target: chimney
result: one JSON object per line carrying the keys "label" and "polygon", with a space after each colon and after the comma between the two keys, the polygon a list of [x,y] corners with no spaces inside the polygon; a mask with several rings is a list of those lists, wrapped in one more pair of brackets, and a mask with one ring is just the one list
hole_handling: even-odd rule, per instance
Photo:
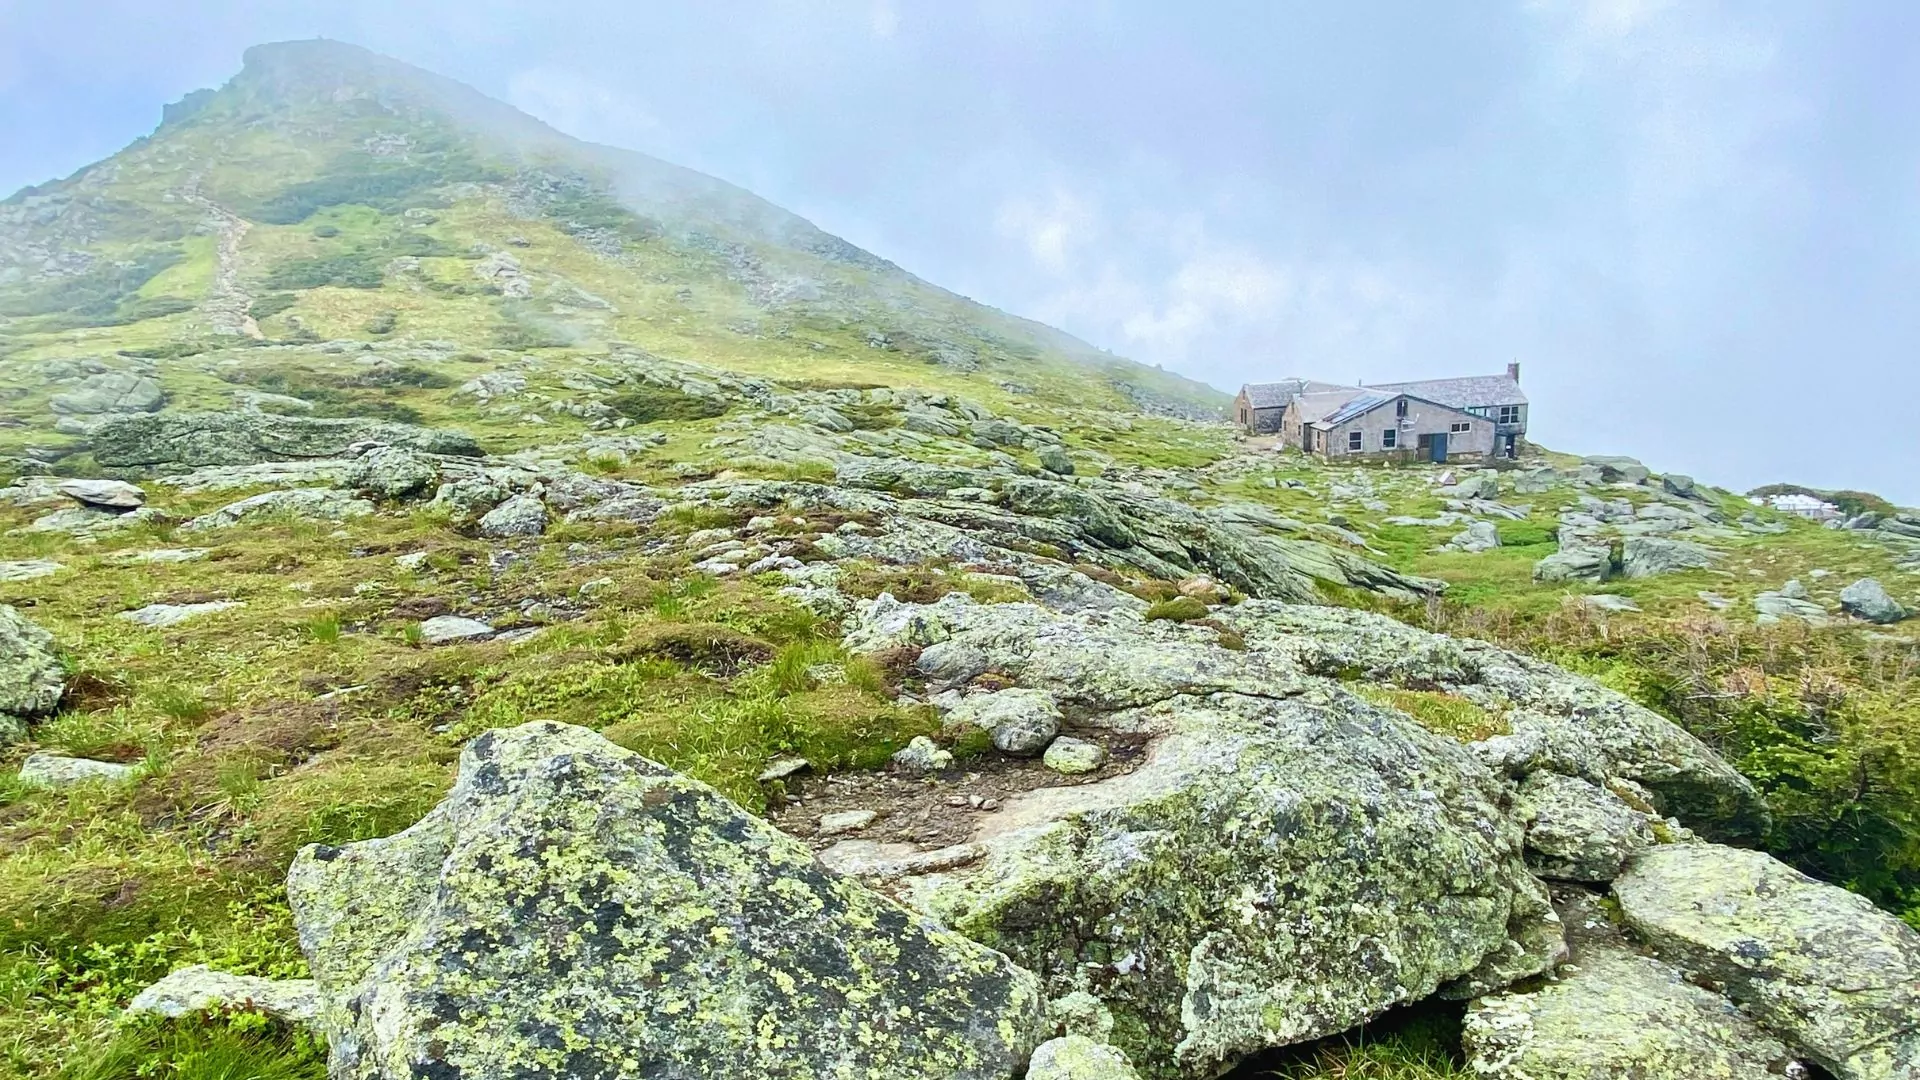
{"label": "chimney", "polygon": [[1517,362],[1510,362],[1507,366],[1507,377],[1516,383],[1520,381],[1520,364]]}

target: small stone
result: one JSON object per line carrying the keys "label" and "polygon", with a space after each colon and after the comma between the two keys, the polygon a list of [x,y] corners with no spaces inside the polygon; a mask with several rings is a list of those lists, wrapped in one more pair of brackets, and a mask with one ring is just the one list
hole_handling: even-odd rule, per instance
{"label": "small stone", "polygon": [[1046,767],[1064,775],[1079,775],[1095,771],[1106,763],[1108,756],[1107,751],[1100,745],[1069,736],[1059,736],[1048,745],[1042,761]]}
{"label": "small stone", "polygon": [[1044,470],[1060,475],[1073,475],[1075,468],[1072,458],[1058,445],[1048,445],[1038,452],[1039,463]]}
{"label": "small stone", "polygon": [[273,980],[216,971],[202,964],[178,969],[141,991],[128,1006],[127,1013],[135,1015],[149,1014],[171,1019],[207,1011],[252,1010],[295,1023],[310,1023],[317,1020],[320,1009],[316,984],[311,980]]}
{"label": "small stone", "polygon": [[132,778],[136,770],[135,766],[60,755],[46,752],[30,754],[18,770],[20,783],[37,786],[58,787],[90,782],[123,782]]}
{"label": "small stone", "polygon": [[204,560],[212,552],[205,548],[174,548],[132,552],[118,552],[106,557],[106,561],[119,565],[154,563],[182,563]]}
{"label": "small stone", "polygon": [[423,551],[404,554],[394,557],[393,562],[399,568],[410,572],[419,570],[425,563],[430,553]]}
{"label": "small stone", "polygon": [[547,509],[538,497],[528,494],[521,494],[508,499],[483,515],[478,522],[479,536],[494,539],[537,536],[545,532],[549,519]]}
{"label": "small stone", "polygon": [[1138,1075],[1125,1055],[1117,1048],[1080,1035],[1069,1035],[1048,1041],[1035,1050],[1026,1075],[1027,1080],[1138,1080]]}
{"label": "small stone", "polygon": [[949,723],[970,725],[988,732],[996,749],[1012,755],[1029,757],[1041,754],[1058,733],[1061,716],[1052,694],[1042,690],[1015,688],[968,698],[948,716]]}
{"label": "small stone", "polygon": [[131,611],[121,613],[120,618],[151,628],[168,627],[200,616],[243,606],[240,601],[214,601],[181,605],[155,604]]}
{"label": "small stone", "polygon": [[419,624],[422,643],[435,644],[486,637],[495,633],[494,628],[485,622],[461,616],[443,615],[427,619]]}
{"label": "small stone", "polygon": [[58,492],[85,505],[113,509],[134,509],[144,505],[146,497],[144,491],[135,485],[124,481],[107,479],[74,479],[64,481],[58,485]]}
{"label": "small stone", "polygon": [[816,835],[824,837],[847,834],[865,829],[879,818],[876,811],[862,809],[826,814],[819,819]]}
{"label": "small stone", "polygon": [[939,747],[927,736],[915,736],[906,747],[892,755],[891,762],[896,770],[911,775],[922,775],[943,771],[952,767],[955,761],[952,753]]}
{"label": "small stone", "polygon": [[791,756],[774,759],[757,777],[759,783],[769,783],[789,778],[812,768],[810,761],[803,757]]}
{"label": "small stone", "polygon": [[1642,610],[1634,601],[1627,597],[1613,594],[1596,594],[1583,596],[1580,599],[1583,604],[1593,609],[1613,613],[1636,613]]}

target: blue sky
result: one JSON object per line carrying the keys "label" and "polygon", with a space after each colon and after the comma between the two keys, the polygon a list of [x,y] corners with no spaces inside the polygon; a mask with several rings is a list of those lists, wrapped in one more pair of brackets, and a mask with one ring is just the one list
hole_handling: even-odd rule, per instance
{"label": "blue sky", "polygon": [[578,136],[651,153],[737,182],[942,285],[1223,387],[1284,374],[1381,381],[1496,370],[1521,360],[1539,440],[1562,450],[1637,454],[1653,465],[1740,487],[1778,480],[1867,489],[1920,504],[1920,303],[1920,4],[1624,0],[1514,0],[1503,3],[1159,3],[1124,0],[774,0],[689,4],[490,0],[182,2],[0,0],[0,190],[67,174],[154,127],[161,103],[232,75],[247,44],[312,35],[346,39],[464,80]]}

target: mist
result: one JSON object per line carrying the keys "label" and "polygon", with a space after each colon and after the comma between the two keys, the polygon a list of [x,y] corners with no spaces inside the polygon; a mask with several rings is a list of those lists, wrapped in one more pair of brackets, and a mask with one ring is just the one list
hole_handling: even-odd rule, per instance
{"label": "mist", "polygon": [[1371,382],[1497,371],[1520,361],[1538,442],[1560,451],[1637,454],[1651,465],[1739,488],[1777,481],[1872,490],[1906,504],[1920,502],[1920,438],[1909,420],[1920,319],[1908,297],[1920,242],[1920,136],[1909,120],[1920,82],[1920,10],[1904,4],[1665,3],[1660,0],[1530,0],[1502,6],[1201,4],[1174,10],[1141,2],[757,3],[698,9],[656,4],[426,2],[401,6],[349,2],[144,6],[117,2],[0,6],[0,190],[70,174],[154,127],[158,103],[229,78],[247,44],[315,35],[346,39],[474,85],[577,137],[645,152],[734,182],[935,283],[1223,388],[1288,375]]}

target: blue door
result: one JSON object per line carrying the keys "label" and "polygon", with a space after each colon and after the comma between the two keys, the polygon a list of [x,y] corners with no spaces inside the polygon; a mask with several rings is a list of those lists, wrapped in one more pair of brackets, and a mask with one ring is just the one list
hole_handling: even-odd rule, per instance
{"label": "blue door", "polygon": [[1447,461],[1448,435],[1444,433],[1434,433],[1431,437],[1431,461],[1435,463],[1443,463]]}

